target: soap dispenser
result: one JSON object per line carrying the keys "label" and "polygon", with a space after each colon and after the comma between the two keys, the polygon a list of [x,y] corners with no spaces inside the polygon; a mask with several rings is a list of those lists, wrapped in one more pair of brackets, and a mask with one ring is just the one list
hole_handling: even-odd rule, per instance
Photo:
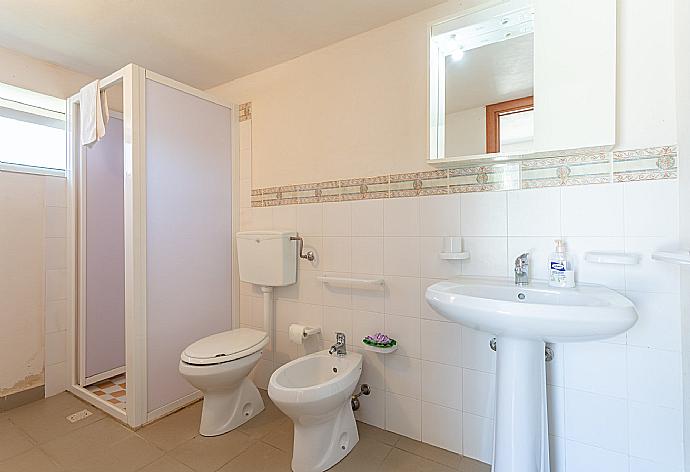
{"label": "soap dispenser", "polygon": [[574,273],[572,269],[572,265],[567,255],[566,250],[565,242],[559,239],[554,241],[555,243],[555,252],[552,253],[549,258],[549,285],[555,287],[563,288],[574,287]]}

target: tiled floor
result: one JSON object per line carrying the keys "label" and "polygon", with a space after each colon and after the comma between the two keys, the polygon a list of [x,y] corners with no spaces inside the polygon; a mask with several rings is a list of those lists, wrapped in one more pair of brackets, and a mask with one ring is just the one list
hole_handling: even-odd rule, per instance
{"label": "tiled floor", "polygon": [[126,395],[126,375],[123,374],[118,376],[98,382],[94,384],[87,386],[86,389],[119,408],[126,411],[127,398]]}
{"label": "tiled floor", "polygon": [[[67,422],[65,417],[87,406],[70,394],[65,393],[0,414],[0,472],[112,471],[123,472],[137,471],[148,472],[209,472],[290,471],[292,440],[292,423],[270,401],[262,390],[266,404],[265,411],[238,429],[219,437],[205,438],[197,435],[202,403],[197,403],[146,427],[134,432],[89,406],[94,415],[74,424]],[[472,472],[487,472],[491,469],[485,464],[363,424],[359,422],[360,441],[350,454],[331,470],[335,471]]]}

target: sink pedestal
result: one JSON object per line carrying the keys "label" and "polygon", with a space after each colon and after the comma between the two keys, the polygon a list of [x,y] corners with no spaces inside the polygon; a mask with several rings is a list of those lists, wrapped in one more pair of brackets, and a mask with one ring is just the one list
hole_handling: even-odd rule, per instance
{"label": "sink pedestal", "polygon": [[550,472],[549,453],[545,361],[545,343],[540,341],[520,339],[508,337],[497,337],[497,358],[496,387],[497,391],[495,423],[493,472]]}

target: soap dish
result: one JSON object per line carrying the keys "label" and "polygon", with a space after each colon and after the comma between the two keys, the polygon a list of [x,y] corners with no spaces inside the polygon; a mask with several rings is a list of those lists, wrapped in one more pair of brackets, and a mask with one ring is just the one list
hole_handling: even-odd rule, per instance
{"label": "soap dish", "polygon": [[396,351],[398,347],[397,341],[381,333],[378,333],[374,336],[368,336],[361,341],[365,349],[371,351],[379,353],[390,353]]}

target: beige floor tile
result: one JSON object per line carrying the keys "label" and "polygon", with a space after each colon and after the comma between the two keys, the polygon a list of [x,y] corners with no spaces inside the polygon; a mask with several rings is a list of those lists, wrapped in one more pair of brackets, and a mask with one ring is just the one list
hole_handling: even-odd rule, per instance
{"label": "beige floor tile", "polygon": [[418,441],[405,437],[401,437],[399,441],[396,443],[395,447],[430,460],[434,461],[455,469],[459,469],[462,458],[461,455]]}
{"label": "beige floor tile", "polygon": [[[55,396],[19,407],[8,412],[7,416],[14,424],[18,426],[34,440],[40,444],[60,437],[94,423],[104,418],[105,414],[68,393],[64,392]],[[76,423],[71,423],[66,420],[66,416],[86,408],[94,414]]]}
{"label": "beige floor tile", "polygon": [[362,422],[357,422],[358,431],[360,436],[360,440],[375,440],[390,445],[395,445],[402,436],[392,432],[377,428]]}
{"label": "beige floor tile", "polygon": [[251,446],[253,441],[246,435],[236,430],[219,436],[209,437],[197,436],[178,446],[168,453],[170,456],[188,466],[198,472],[208,472],[216,470],[237,456]]}
{"label": "beige floor tile", "polygon": [[252,419],[238,428],[238,430],[248,435],[253,439],[261,439],[280,425],[287,417],[271,403],[265,403],[265,410]]}
{"label": "beige floor tile", "polygon": [[39,448],[36,447],[13,457],[5,461],[0,462],[0,472],[59,472],[65,470],[55,462]]}
{"label": "beige floor tile", "polygon": [[202,402],[198,402],[173,414],[144,427],[137,431],[138,434],[161,449],[168,451],[199,434]]}
{"label": "beige floor tile", "polygon": [[193,470],[185,465],[167,456],[164,456],[150,464],[139,471],[140,472],[193,472]]}
{"label": "beige floor tile", "polygon": [[378,471],[387,455],[392,451],[393,447],[376,440],[368,439],[361,439],[358,443],[348,455],[339,463],[330,470],[338,472],[361,472]]}
{"label": "beige floor tile", "polygon": [[98,460],[113,444],[136,435],[113,419],[105,418],[99,421],[41,445],[42,449],[57,462],[68,468],[76,467],[85,462],[92,460]]}
{"label": "beige floor tile", "polygon": [[386,472],[449,472],[458,469],[454,469],[399,449],[394,448],[388,455],[383,462],[380,470]]}
{"label": "beige floor tile", "polygon": [[467,457],[463,457],[460,466],[460,472],[491,472],[491,466],[488,464]]}
{"label": "beige floor tile", "polygon": [[74,471],[120,472],[134,472],[149,464],[163,456],[164,452],[157,448],[138,436],[133,435],[125,439],[113,444],[104,451],[97,457],[84,461],[73,468]]}
{"label": "beige floor tile", "polygon": [[261,442],[255,442],[251,447],[231,461],[219,470],[219,472],[291,472],[291,454]]}
{"label": "beige floor tile", "polygon": [[7,418],[3,420],[0,420],[0,462],[27,451],[33,448],[34,444],[26,434],[18,427],[11,423]]}
{"label": "beige floor tile", "polygon": [[292,453],[294,436],[294,424],[288,417],[276,425],[274,429],[273,429],[261,439],[264,442],[286,452]]}

